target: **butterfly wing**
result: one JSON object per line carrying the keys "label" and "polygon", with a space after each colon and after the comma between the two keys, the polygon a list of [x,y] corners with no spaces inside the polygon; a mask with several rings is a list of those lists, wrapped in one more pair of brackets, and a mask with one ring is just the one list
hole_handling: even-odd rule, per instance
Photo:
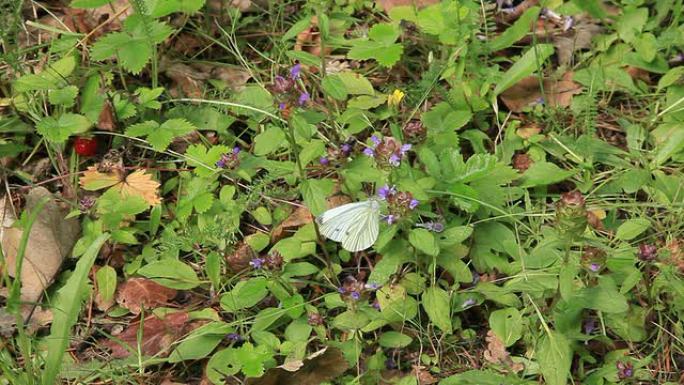
{"label": "butterfly wing", "polygon": [[340,206],[327,211],[317,218],[321,234],[327,238],[342,243],[343,248],[353,252],[362,250],[371,246],[377,238],[379,230],[379,205],[376,201],[371,200],[367,201],[352,203]]}

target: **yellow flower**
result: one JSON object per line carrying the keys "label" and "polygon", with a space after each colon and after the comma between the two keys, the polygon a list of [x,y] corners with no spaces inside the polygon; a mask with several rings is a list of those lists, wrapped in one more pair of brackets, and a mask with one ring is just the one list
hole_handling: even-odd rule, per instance
{"label": "yellow flower", "polygon": [[398,89],[395,89],[393,93],[392,94],[388,96],[387,103],[389,107],[393,107],[398,106],[404,97],[405,93]]}

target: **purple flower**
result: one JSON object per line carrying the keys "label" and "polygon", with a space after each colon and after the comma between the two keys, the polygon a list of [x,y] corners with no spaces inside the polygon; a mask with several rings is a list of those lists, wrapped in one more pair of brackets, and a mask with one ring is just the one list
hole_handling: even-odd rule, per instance
{"label": "purple flower", "polygon": [[391,214],[389,215],[383,217],[385,218],[383,218],[386,222],[387,224],[391,225],[395,222],[396,218],[396,216]]}
{"label": "purple flower", "polygon": [[419,204],[420,203],[419,201],[415,199],[411,199],[410,203],[409,204],[409,208],[412,210],[416,208]]}
{"label": "purple flower", "polygon": [[380,286],[379,284],[375,283],[367,283],[366,285],[365,283],[365,288],[369,290],[377,290]]}
{"label": "purple flower", "polygon": [[423,228],[427,229],[427,230],[439,233],[443,231],[444,230],[444,226],[442,223],[438,222],[426,222],[424,223],[420,223],[416,224],[416,227]]}
{"label": "purple flower", "polygon": [[373,302],[372,307],[379,311],[380,309],[381,311],[381,308],[379,303],[377,300]]}
{"label": "purple flower", "polygon": [[594,329],[595,331],[596,325],[595,319],[591,318],[589,319],[587,319],[584,323],[584,330],[585,334],[591,334]]}
{"label": "purple flower", "polygon": [[370,157],[374,157],[375,154],[373,149],[369,147],[368,147],[364,149],[363,152],[365,155]]}
{"label": "purple flower", "polygon": [[481,278],[479,273],[476,271],[472,271],[472,279],[471,284],[473,285],[477,285],[475,284],[479,283],[480,279]]}
{"label": "purple flower", "polygon": [[600,264],[596,263],[592,263],[589,265],[589,269],[593,272],[596,272],[600,270],[601,266]]}
{"label": "purple flower", "polygon": [[251,266],[256,269],[260,269],[262,268],[264,263],[265,263],[265,259],[263,258],[254,258],[249,262],[250,266]]}
{"label": "purple flower", "polygon": [[477,302],[474,299],[470,298],[463,302],[462,307],[465,308],[469,307],[475,304]]}
{"label": "purple flower", "polygon": [[346,294],[347,290],[343,287],[338,287],[337,289],[338,293],[342,294]]}
{"label": "purple flower", "polygon": [[352,147],[350,144],[346,143],[343,143],[340,148],[342,153],[346,156],[347,156],[351,153]]}
{"label": "purple flower", "polygon": [[401,146],[400,151],[401,156],[404,156],[407,151],[411,150],[412,146],[411,144],[405,144]]}
{"label": "purple flower", "polygon": [[87,211],[93,207],[96,202],[95,199],[89,196],[87,196],[82,198],[79,202],[79,207],[81,211]]}
{"label": "purple flower", "polygon": [[301,74],[301,64],[297,63],[299,64],[295,64],[290,70],[290,78],[294,80],[300,79],[299,78]]}
{"label": "purple flower", "polygon": [[239,154],[241,152],[241,148],[239,146],[235,146],[232,151],[235,155]]}
{"label": "purple flower", "polygon": [[354,290],[351,294],[351,298],[355,300],[359,300],[361,295],[360,294],[359,292],[355,291]]}
{"label": "purple flower", "polygon": [[286,103],[282,102],[278,104],[280,105],[278,107],[280,111],[285,110],[286,106]]}
{"label": "purple flower", "polygon": [[324,166],[330,165],[329,164],[329,159],[326,157],[320,157],[319,159],[319,163]]}
{"label": "purple flower", "polygon": [[226,335],[226,338],[231,341],[237,342],[242,340],[243,339],[241,335],[237,333],[230,333]]}
{"label": "purple flower", "polygon": [[398,155],[394,154],[392,154],[389,159],[389,164],[395,167],[397,167],[400,165],[401,159]]}
{"label": "purple flower", "polygon": [[377,194],[381,199],[385,200],[389,196],[393,195],[396,193],[396,189],[394,186],[390,187],[389,185],[385,185],[379,189]]}
{"label": "purple flower", "polygon": [[226,166],[226,159],[222,156],[217,162],[216,160],[215,166],[218,168],[225,168]]}
{"label": "purple flower", "polygon": [[305,105],[310,99],[310,95],[306,92],[302,92],[299,97],[298,100],[298,104],[301,106]]}
{"label": "purple flower", "polygon": [[373,143],[374,143],[374,147],[379,145],[381,142],[381,141],[376,135],[372,135],[370,138]]}

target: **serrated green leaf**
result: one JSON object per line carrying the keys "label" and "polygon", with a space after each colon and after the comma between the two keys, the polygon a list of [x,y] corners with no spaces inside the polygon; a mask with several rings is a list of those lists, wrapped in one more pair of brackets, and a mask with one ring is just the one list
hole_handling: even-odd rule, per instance
{"label": "serrated green leaf", "polygon": [[36,127],[37,132],[43,136],[47,140],[54,143],[64,143],[72,135],[85,132],[90,128],[91,123],[85,116],[71,113],[65,113],[58,118],[50,117],[46,117],[39,121]]}
{"label": "serrated green leaf", "polygon": [[300,191],[306,205],[314,215],[318,215],[325,211],[327,207],[326,204],[326,198],[332,193],[334,185],[333,181],[329,179],[308,179],[301,182],[300,187]]}
{"label": "serrated green leaf", "polygon": [[258,156],[262,156],[270,154],[283,145],[286,141],[286,136],[282,129],[276,126],[270,125],[262,132],[254,137],[254,154]]}
{"label": "serrated green leaf", "polygon": [[60,105],[66,107],[70,107],[74,105],[76,98],[78,94],[78,88],[72,85],[60,89],[50,90],[48,94],[48,99],[51,104],[56,105]]}
{"label": "serrated green leaf", "polygon": [[150,0],[148,4],[150,15],[151,16],[156,18],[166,16],[170,14],[180,12],[190,14],[197,12],[204,6],[206,0]]}

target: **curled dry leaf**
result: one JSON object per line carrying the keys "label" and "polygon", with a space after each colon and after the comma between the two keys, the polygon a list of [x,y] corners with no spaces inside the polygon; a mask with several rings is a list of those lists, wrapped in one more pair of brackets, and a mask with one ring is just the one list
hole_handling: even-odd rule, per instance
{"label": "curled dry leaf", "polygon": [[123,307],[128,309],[135,314],[139,314],[143,308],[153,308],[166,304],[178,294],[175,289],[168,288],[146,278],[131,278],[119,286],[116,296],[116,302]]}
{"label": "curled dry leaf", "polygon": [[106,100],[104,103],[102,111],[100,113],[97,124],[98,128],[105,131],[113,131],[116,127],[115,118],[112,105],[110,101]]}
{"label": "curled dry leaf", "polygon": [[235,273],[246,269],[249,267],[249,263],[256,255],[256,254],[249,244],[242,242],[237,245],[234,251],[230,254],[226,254],[225,258],[228,266],[231,271]]}
{"label": "curled dry leaf", "polygon": [[413,365],[412,368],[413,368],[412,372],[413,376],[417,379],[419,385],[432,385],[440,381],[430,373],[425,366],[419,365]]}
{"label": "curled dry leaf", "polygon": [[[142,323],[142,336],[140,346],[141,353],[146,356],[163,355],[168,354],[169,347],[176,341],[192,330],[194,326],[191,322],[187,312],[178,312],[165,315],[163,319],[153,315],[146,317]],[[114,339],[107,339],[103,340],[104,347],[111,349],[111,355],[115,358],[123,358],[128,357],[131,353],[138,350],[138,340],[137,335],[142,322],[138,321],[131,324],[119,335]]]}
{"label": "curled dry leaf", "polygon": [[503,342],[492,330],[488,330],[486,338],[487,348],[484,352],[484,358],[487,362],[508,367],[513,372],[518,372],[524,369],[524,364],[513,362],[508,353]]}
{"label": "curled dry leaf", "polygon": [[552,41],[556,49],[559,65],[564,66],[571,66],[574,53],[581,50],[591,48],[593,37],[598,35],[603,31],[602,27],[598,25],[588,17],[584,16],[577,16],[575,22],[574,27],[566,32],[561,34],[553,34]]}
{"label": "curled dry leaf", "polygon": [[561,80],[544,79],[541,84],[538,77],[532,76],[525,78],[501,94],[501,98],[503,102],[510,111],[516,112],[520,112],[525,108],[537,104],[543,104],[554,107],[567,107],[571,105],[573,96],[582,92],[580,85],[571,80],[572,76],[571,72],[565,74]]}
{"label": "curled dry leaf", "polygon": [[341,351],[332,347],[327,347],[302,360],[292,361],[276,368],[270,369],[260,378],[251,378],[246,381],[247,385],[318,385],[325,381],[329,381],[342,375],[348,368],[348,364]]}
{"label": "curled dry leaf", "polygon": [[289,217],[282,222],[272,231],[271,236],[271,242],[274,243],[283,238],[284,232],[287,230],[300,227],[313,221],[313,216],[310,211],[306,206],[299,206]]}
{"label": "curled dry leaf", "polygon": [[99,172],[95,166],[90,166],[79,180],[80,185],[86,190],[94,191],[109,187],[117,190],[122,197],[133,196],[137,196],[141,197],[149,204],[153,206],[162,202],[158,194],[159,182],[153,179],[151,174],[147,174],[145,170],[138,170],[124,177],[124,173],[116,169],[107,173]]}
{"label": "curled dry leaf", "polygon": [[[32,212],[43,198],[48,198],[47,202],[39,214],[30,232],[20,275],[21,287],[21,300],[27,303],[35,303],[40,299],[44,291],[52,282],[64,259],[71,252],[80,232],[80,225],[77,218],[64,219],[70,210],[58,202],[48,190],[42,187],[35,187],[26,196],[25,212]],[[0,200],[0,214],[3,218],[0,236],[6,264],[9,275],[14,277],[18,274],[15,270],[17,254],[23,232],[20,228],[10,227],[16,219],[12,213],[8,200],[4,198]],[[26,309],[29,313],[31,308]]]}
{"label": "curled dry leaf", "polygon": [[[297,35],[294,48],[295,51],[304,51],[316,56],[321,56],[321,40],[320,33],[318,30],[318,17],[313,16],[309,27],[304,30]],[[325,46],[325,56],[332,52],[332,48]]]}

